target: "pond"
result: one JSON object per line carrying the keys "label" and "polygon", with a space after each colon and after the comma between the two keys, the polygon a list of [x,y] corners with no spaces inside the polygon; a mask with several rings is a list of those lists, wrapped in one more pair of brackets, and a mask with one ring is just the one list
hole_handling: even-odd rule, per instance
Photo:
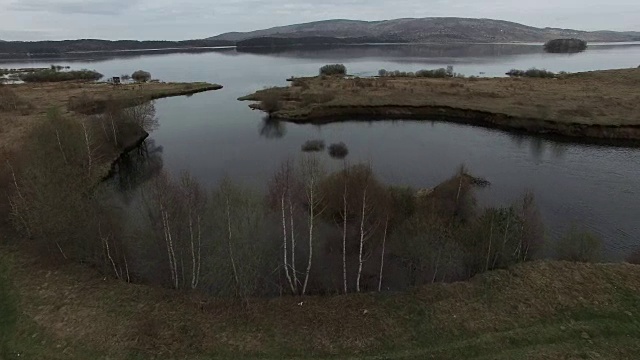
{"label": "pond", "polygon": [[[246,102],[238,102],[237,98],[264,87],[285,85],[289,76],[315,75],[320,66],[329,63],[344,63],[351,74],[366,76],[377,74],[379,69],[413,71],[453,65],[456,72],[467,75],[502,76],[510,69],[544,68],[553,71],[576,71],[636,67],[640,58],[640,43],[591,45],[587,51],[576,54],[546,54],[539,44],[404,45],[354,46],[274,51],[244,52],[233,49],[221,49],[207,52],[108,56],[91,55],[80,58],[4,63],[0,67],[15,68],[55,64],[94,69],[109,77],[144,69],[162,81],[207,81],[225,85],[223,90],[176,98],[157,100],[156,107],[161,126],[151,136],[156,146],[160,147],[164,169],[174,173],[187,169],[206,184],[213,184],[226,175],[248,185],[263,187],[281,162],[299,157],[301,144],[318,138],[328,143],[343,142],[349,146],[349,162],[370,162],[379,178],[388,183],[424,188],[432,187],[451,176],[461,164],[467,166],[472,174],[489,180],[493,185],[477,193],[481,205],[506,205],[520,198],[525,191],[533,191],[552,242],[573,224],[586,228],[605,239],[607,260],[621,260],[640,246],[640,149],[597,145],[574,144],[463,125],[426,121],[406,121],[348,122],[317,126],[265,122],[263,114],[249,109]],[[341,164],[325,154],[323,158],[328,168],[338,168]]]}

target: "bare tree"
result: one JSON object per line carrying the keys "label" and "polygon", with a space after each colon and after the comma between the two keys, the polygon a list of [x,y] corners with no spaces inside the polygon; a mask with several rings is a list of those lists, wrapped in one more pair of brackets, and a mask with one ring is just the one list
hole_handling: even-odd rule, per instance
{"label": "bare tree", "polygon": [[[290,161],[286,161],[282,165],[280,169],[275,175],[270,185],[270,196],[273,207],[279,210],[281,219],[282,231],[283,266],[287,283],[293,295],[297,294],[297,279],[295,265],[295,230],[294,226],[292,193],[293,189],[292,179],[293,175],[292,167]],[[289,237],[291,240],[291,254],[289,254]],[[291,262],[288,260],[291,256]],[[291,273],[293,271],[293,278]]]}
{"label": "bare tree", "polygon": [[348,293],[347,270],[346,252],[347,232],[348,206],[347,207],[348,183],[348,170],[346,160],[344,163],[344,170],[343,174],[344,178],[344,188],[342,198],[343,202],[342,217],[343,222],[342,227],[343,225],[342,250],[342,259],[343,281],[343,290],[346,295]]}
{"label": "bare tree", "polygon": [[373,234],[375,230],[375,224],[367,228],[372,212],[372,204],[368,197],[369,188],[372,178],[372,171],[370,165],[363,171],[362,186],[363,187],[361,201],[361,208],[359,226],[359,240],[358,263],[358,270],[356,280],[356,291],[361,292],[361,281],[363,264],[366,261],[364,257],[364,247],[365,243]]}
{"label": "bare tree", "polygon": [[309,154],[302,158],[301,165],[301,169],[308,209],[308,259],[302,291],[302,295],[305,295],[308,285],[312,264],[314,240],[314,227],[318,216],[320,216],[324,210],[323,205],[323,198],[319,188],[319,183],[323,175],[323,169],[318,157],[313,154]]}
{"label": "bare tree", "polygon": [[205,210],[207,200],[205,195],[197,181],[187,172],[183,172],[181,178],[181,185],[182,195],[186,201],[186,212],[188,225],[189,245],[191,256],[191,289],[197,288],[200,278],[202,258],[202,240],[203,214]]}
{"label": "bare tree", "polygon": [[176,204],[174,185],[169,177],[165,172],[161,172],[153,181],[152,188],[152,198],[153,204],[156,208],[158,214],[162,236],[166,249],[172,287],[176,289],[180,287],[180,279],[176,254],[177,241],[176,236],[176,228],[178,225],[175,218],[175,209],[173,208]]}

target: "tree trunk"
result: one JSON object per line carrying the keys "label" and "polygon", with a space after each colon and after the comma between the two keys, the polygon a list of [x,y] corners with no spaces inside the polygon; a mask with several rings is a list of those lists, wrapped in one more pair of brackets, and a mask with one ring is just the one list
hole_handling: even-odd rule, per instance
{"label": "tree trunk", "polygon": [[359,260],[357,277],[356,284],[356,291],[360,293],[360,283],[363,264],[363,249],[365,233],[364,232],[364,227],[366,207],[366,200],[367,188],[365,187],[363,194],[362,209],[360,227],[359,255]]}
{"label": "tree trunk", "polygon": [[378,292],[381,292],[382,287],[383,275],[384,262],[385,252],[387,233],[388,227],[389,217],[387,216],[385,223],[382,246],[381,255],[381,260],[379,276]]}
{"label": "tree trunk", "polygon": [[282,218],[283,240],[283,262],[284,266],[285,274],[293,295],[295,295],[295,290],[291,276],[289,271],[287,243],[288,243],[287,231],[285,209],[285,193],[283,193],[281,197],[281,212]]}
{"label": "tree trunk", "polygon": [[345,180],[343,196],[343,229],[342,250],[342,254],[343,276],[343,283],[344,293],[347,294],[348,292],[347,274],[346,253],[347,226],[347,187],[346,170],[345,166]]}
{"label": "tree trunk", "polygon": [[293,275],[293,281],[294,293],[298,293],[298,289],[299,281],[297,275],[297,271],[295,257],[295,247],[296,249],[295,234],[294,222],[293,211],[293,207],[290,192],[288,196],[289,210],[290,221],[291,239],[291,268]]}

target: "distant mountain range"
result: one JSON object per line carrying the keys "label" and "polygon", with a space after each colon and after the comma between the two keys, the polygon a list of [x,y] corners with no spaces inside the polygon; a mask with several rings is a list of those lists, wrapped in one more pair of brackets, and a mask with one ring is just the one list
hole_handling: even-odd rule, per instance
{"label": "distant mountain range", "polygon": [[[640,32],[586,31],[552,28],[538,28],[501,20],[464,18],[406,18],[402,19],[379,21],[338,20],[329,20],[277,27],[249,32],[231,32],[212,37],[206,40],[229,41],[241,42],[258,38],[315,39],[343,39],[343,43],[354,42],[345,39],[359,38],[379,42],[399,42],[403,43],[426,42],[446,43],[453,42],[477,42],[481,43],[498,42],[544,42],[552,39],[573,37],[592,42],[607,42],[640,41]],[[283,43],[280,39],[278,45]]]}

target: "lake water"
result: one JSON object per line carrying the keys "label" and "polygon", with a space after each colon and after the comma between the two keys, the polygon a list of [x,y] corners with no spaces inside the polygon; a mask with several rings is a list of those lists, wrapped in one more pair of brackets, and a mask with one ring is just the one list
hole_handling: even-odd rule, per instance
{"label": "lake water", "polygon": [[[224,90],[156,101],[156,105],[161,127],[150,136],[161,149],[164,168],[173,173],[188,169],[203,182],[213,184],[226,175],[252,186],[262,187],[283,160],[297,157],[304,142],[311,139],[324,139],[328,144],[342,141],[348,145],[350,162],[370,161],[379,177],[385,182],[423,188],[432,187],[452,175],[461,164],[465,164],[473,174],[488,179],[493,185],[477,194],[482,205],[506,205],[520,198],[526,190],[533,191],[549,233],[550,243],[573,224],[599,234],[605,241],[608,260],[621,260],[640,246],[640,149],[566,143],[462,125],[425,121],[350,122],[320,126],[266,123],[261,113],[250,110],[247,103],[235,99],[264,87],[285,85],[287,76],[315,75],[320,66],[329,63],[344,63],[352,74],[364,76],[376,74],[379,69],[410,71],[454,65],[456,72],[468,75],[500,76],[511,69],[545,68],[554,71],[576,71],[636,67],[640,64],[640,44],[591,45],[587,51],[577,54],[545,54],[540,45],[404,45],[356,46],[255,53],[240,52],[230,49],[207,52],[143,55],[131,54],[77,59],[0,63],[0,67],[12,68],[55,64],[94,69],[109,77],[144,69],[162,81],[204,81],[220,83],[225,86]],[[325,155],[327,168],[336,168],[340,165]]]}

